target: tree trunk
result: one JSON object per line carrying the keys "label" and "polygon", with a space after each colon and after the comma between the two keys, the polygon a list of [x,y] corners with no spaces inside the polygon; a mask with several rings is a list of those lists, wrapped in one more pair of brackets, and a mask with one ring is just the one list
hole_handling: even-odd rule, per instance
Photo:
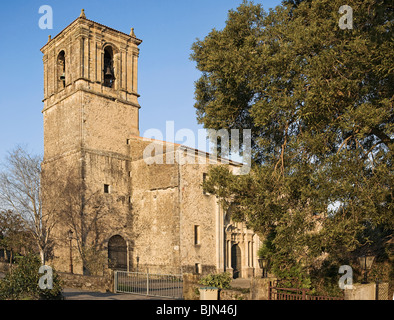
{"label": "tree trunk", "polygon": [[39,249],[40,253],[40,257],[42,265],[45,265],[45,254],[43,249],[41,248]]}
{"label": "tree trunk", "polygon": [[13,256],[13,252],[11,248],[10,253],[9,264],[11,270]]}

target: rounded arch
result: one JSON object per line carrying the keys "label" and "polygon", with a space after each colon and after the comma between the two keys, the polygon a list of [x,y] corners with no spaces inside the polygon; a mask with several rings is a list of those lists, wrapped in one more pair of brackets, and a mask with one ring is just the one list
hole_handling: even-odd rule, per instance
{"label": "rounded arch", "polygon": [[114,53],[115,55],[113,47],[111,45],[107,45],[103,50],[104,52],[104,56],[108,55],[108,57],[112,59],[114,58]]}
{"label": "rounded arch", "polygon": [[66,54],[64,49],[60,49],[57,55],[58,59],[60,58],[58,57],[63,57],[61,58],[65,59],[65,56]]}
{"label": "rounded arch", "polygon": [[64,50],[60,50],[57,56],[56,67],[57,80],[58,84],[58,88],[59,90],[65,87],[66,75],[66,54]]}
{"label": "rounded arch", "polygon": [[102,50],[104,51],[108,48],[110,48],[112,51],[114,55],[118,53],[119,51],[119,50],[116,45],[110,42],[105,42],[102,46]]}
{"label": "rounded arch", "polygon": [[108,262],[109,268],[114,269],[126,270],[127,268],[127,244],[126,240],[121,236],[119,235],[115,235],[108,239]]}
{"label": "rounded arch", "polygon": [[116,49],[114,50],[115,47],[109,44],[108,44],[103,47],[103,76],[104,82],[103,80],[103,85],[110,88],[113,88],[115,83],[116,78],[115,75],[115,61],[114,57],[116,53]]}

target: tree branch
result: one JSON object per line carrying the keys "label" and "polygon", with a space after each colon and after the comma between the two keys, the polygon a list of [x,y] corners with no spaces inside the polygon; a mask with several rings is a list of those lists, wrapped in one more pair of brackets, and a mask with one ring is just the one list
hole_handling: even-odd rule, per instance
{"label": "tree branch", "polygon": [[377,128],[372,128],[371,131],[371,133],[375,135],[377,137],[391,150],[392,150],[392,145],[394,141],[394,139],[392,139],[381,130]]}

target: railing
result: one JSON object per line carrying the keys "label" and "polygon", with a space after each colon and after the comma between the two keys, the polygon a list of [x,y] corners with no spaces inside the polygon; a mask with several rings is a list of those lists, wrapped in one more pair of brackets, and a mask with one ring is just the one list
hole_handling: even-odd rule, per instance
{"label": "railing", "polygon": [[322,296],[318,296],[307,294],[311,291],[308,289],[286,288],[282,288],[274,286],[270,282],[269,289],[269,294],[268,296],[269,300],[343,300],[343,297]]}
{"label": "railing", "polygon": [[306,289],[283,288],[282,288],[270,286],[270,290],[269,299],[272,300],[306,300]]}
{"label": "railing", "polygon": [[183,298],[183,280],[182,275],[160,274],[155,274],[135,272],[115,271],[114,274],[114,280],[115,292],[120,293],[129,293],[152,296],[165,297],[179,299]]}

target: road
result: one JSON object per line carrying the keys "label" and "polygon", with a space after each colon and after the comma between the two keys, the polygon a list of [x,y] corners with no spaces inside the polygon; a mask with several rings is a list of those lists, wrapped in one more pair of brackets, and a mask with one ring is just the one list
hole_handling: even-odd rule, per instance
{"label": "road", "polygon": [[65,288],[63,291],[63,295],[65,300],[173,300],[175,299],[156,297],[148,296],[144,295],[126,294],[107,293],[95,292],[81,291],[83,290]]}

